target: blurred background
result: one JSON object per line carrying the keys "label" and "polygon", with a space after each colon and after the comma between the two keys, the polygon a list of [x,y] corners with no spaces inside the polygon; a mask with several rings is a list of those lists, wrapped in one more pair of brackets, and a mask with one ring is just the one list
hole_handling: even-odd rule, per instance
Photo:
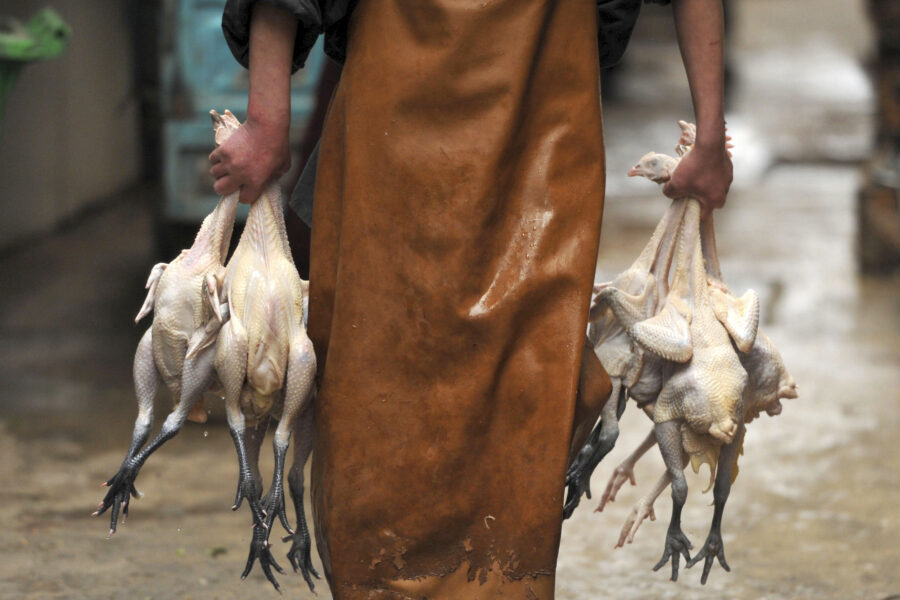
{"label": "blurred background", "polygon": [[[275,597],[258,569],[240,582],[250,531],[249,513],[229,511],[238,473],[220,402],[211,401],[208,423],[190,423],[147,463],[136,484],[147,496],[132,503],[131,519],[108,541],[108,519],[88,517],[104,492],[97,485],[116,472],[129,442],[136,409],[131,377],[133,351],[148,322],[134,325],[150,266],[189,245],[199,221],[215,203],[206,157],[213,147],[208,109],[245,111],[247,74],[230,56],[220,30],[222,0],[17,0],[0,6],[0,415],[0,598],[216,598]],[[727,0],[728,42],[727,120],[734,143],[735,180],[726,208],[716,214],[723,273],[738,294],[751,287],[762,297],[762,323],[800,386],[800,399],[787,402],[782,415],[750,424],[740,473],[726,509],[724,533],[731,574],[715,566],[708,585],[700,587],[697,569],[684,571],[677,584],[649,570],[661,554],[670,502],[666,491],[655,504],[659,522],[645,522],[632,545],[612,550],[630,508],[653,485],[663,465],[653,450],[636,468],[638,488],[623,487],[615,503],[598,515],[587,500],[564,527],[556,590],[561,600],[605,598],[880,599],[900,597],[900,410],[900,211],[900,0]],[[646,6],[623,63],[603,74],[608,186],[597,279],[607,281],[636,258],[666,206],[656,185],[624,177],[629,166],[650,149],[670,153],[679,133],[676,120],[692,118],[690,100],[668,8]],[[290,190],[318,134],[318,123],[340,70],[317,49],[292,86],[294,169],[282,181]],[[616,466],[646,434],[650,422],[633,408],[626,412],[616,450],[597,468],[593,485],[596,500]],[[703,543],[712,513],[704,473],[691,476],[684,530],[697,548]],[[293,216],[288,223],[302,274],[308,230]],[[297,574],[278,577],[290,597],[313,597]],[[165,392],[157,401],[157,424],[172,406]],[[288,550],[273,536],[276,558]],[[271,458],[263,451],[263,472],[271,471]],[[331,598],[323,581],[317,597]]]}

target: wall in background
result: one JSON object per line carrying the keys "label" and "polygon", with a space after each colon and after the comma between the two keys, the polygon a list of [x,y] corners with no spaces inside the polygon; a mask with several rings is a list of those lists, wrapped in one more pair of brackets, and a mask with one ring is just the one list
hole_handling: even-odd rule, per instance
{"label": "wall in background", "polygon": [[0,13],[25,21],[40,8],[51,5],[71,27],[73,32],[68,47],[61,57],[46,62],[32,63],[25,68],[6,103],[0,130],[0,249],[32,235],[48,231],[78,212],[135,182],[140,177],[140,148],[137,99],[133,90],[134,84],[131,33],[126,2],[119,0],[20,0],[0,7]]}

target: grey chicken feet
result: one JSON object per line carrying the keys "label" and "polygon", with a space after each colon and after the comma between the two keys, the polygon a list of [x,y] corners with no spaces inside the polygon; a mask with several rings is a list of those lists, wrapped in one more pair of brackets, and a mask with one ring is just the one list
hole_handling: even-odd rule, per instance
{"label": "grey chicken feet", "polygon": [[689,549],[693,547],[681,528],[681,514],[687,495],[688,487],[683,471],[685,466],[686,458],[683,451],[679,426],[675,421],[669,421],[655,425],[656,438],[669,474],[672,478],[672,512],[663,554],[659,562],[653,568],[654,572],[660,569],[671,559],[672,563],[672,570],[671,581],[677,581],[680,556],[684,556],[687,563],[691,560]]}
{"label": "grey chicken feet", "polygon": [[679,570],[680,555],[685,557],[686,564],[690,565],[691,561],[689,551],[693,546],[681,529],[680,524],[670,524],[667,533],[663,556],[657,564],[653,567],[653,571],[659,571],[671,558],[672,564],[672,568],[671,581],[677,581]]}
{"label": "grey chicken feet", "polygon": [[109,537],[116,533],[118,518],[121,512],[123,524],[127,518],[131,497],[139,498],[140,494],[133,484],[139,469],[131,466],[130,461],[126,460],[115,475],[102,485],[109,488],[105,496],[92,516],[99,516],[111,508]]}
{"label": "grey chicken feet", "polygon": [[599,462],[613,449],[619,432],[618,425],[618,419],[624,410],[626,398],[626,390],[619,382],[615,382],[610,397],[602,409],[600,422],[596,425],[584,447],[581,449],[567,472],[565,481],[567,498],[563,510],[563,518],[568,519],[580,503],[581,496],[585,495],[591,500],[590,479]]}
{"label": "grey chicken feet", "polygon": [[268,581],[274,586],[277,591],[281,592],[280,586],[272,571],[273,567],[280,574],[286,573],[275,560],[271,553],[271,545],[268,541],[269,529],[254,523],[253,528],[253,534],[248,557],[244,570],[241,575],[241,579],[245,579],[251,571],[255,562],[258,560],[261,568]]}
{"label": "grey chicken feet", "polygon": [[713,563],[714,559],[718,559],[719,563],[726,571],[730,572],[730,568],[725,558],[724,549],[724,545],[719,528],[711,530],[703,547],[693,558],[687,561],[686,567],[690,568],[702,560],[704,560],[704,565],[700,583],[705,585]]}
{"label": "grey chicken feet", "polygon": [[726,571],[731,571],[724,554],[724,545],[721,535],[721,527],[724,508],[727,501],[732,483],[735,460],[740,449],[745,431],[745,426],[741,424],[733,441],[723,446],[719,456],[714,491],[714,513],[710,531],[703,547],[693,559],[688,561],[686,566],[689,568],[704,559],[704,566],[701,578],[701,584],[705,584],[715,558]]}
{"label": "grey chicken feet", "polygon": [[[290,490],[298,522],[297,529],[281,539],[285,542],[291,541],[291,547],[287,553],[287,557],[294,571],[300,572],[309,587],[310,591],[314,591],[314,585],[312,578],[320,579],[319,574],[313,566],[311,559],[311,538],[306,521],[303,505],[303,495],[302,464],[299,469],[295,467],[291,472],[289,479]],[[299,470],[299,477],[294,475]]]}
{"label": "grey chicken feet", "polygon": [[[196,400],[198,388],[202,390],[205,386],[205,381],[202,377],[190,378],[189,385],[184,386],[182,400],[176,408],[165,421],[161,430],[148,445],[143,448],[135,455],[125,460],[116,475],[104,484],[110,488],[97,510],[92,516],[101,515],[111,508],[110,527],[109,536],[113,535],[116,531],[118,517],[121,509],[123,517],[127,517],[130,499],[131,496],[140,497],[134,485],[134,481],[139,471],[149,456],[167,441],[176,435],[181,428]],[[203,371],[202,366],[198,371]]]}
{"label": "grey chicken feet", "polygon": [[298,529],[293,533],[282,538],[283,542],[291,541],[291,547],[287,553],[287,557],[295,572],[300,572],[309,587],[310,591],[314,591],[315,587],[312,578],[320,579],[320,575],[312,565],[311,556],[311,537],[304,517],[298,525]]}
{"label": "grey chicken feet", "polygon": [[110,527],[110,536],[116,532],[118,517],[121,511],[123,518],[127,518],[130,500],[130,496],[139,497],[140,495],[134,486],[134,481],[144,463],[150,455],[167,441],[176,435],[183,424],[190,409],[179,408],[168,417],[160,432],[150,443],[134,456],[125,460],[116,475],[103,485],[110,488],[93,516],[99,516],[111,508]]}
{"label": "grey chicken feet", "polygon": [[288,483],[297,521],[297,529],[281,539],[285,542],[291,541],[291,547],[287,554],[288,559],[295,572],[300,572],[310,589],[314,592],[312,577],[319,578],[319,574],[312,565],[311,558],[311,540],[304,509],[304,468],[312,449],[312,440],[314,428],[314,419],[312,407],[312,403],[308,403],[301,412],[296,422],[295,441],[293,463],[288,476]]}

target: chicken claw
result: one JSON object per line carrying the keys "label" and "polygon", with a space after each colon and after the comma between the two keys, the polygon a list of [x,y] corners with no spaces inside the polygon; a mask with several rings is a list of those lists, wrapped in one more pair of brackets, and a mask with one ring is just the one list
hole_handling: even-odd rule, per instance
{"label": "chicken claw", "polygon": [[127,520],[130,497],[140,498],[141,494],[134,486],[134,481],[136,477],[136,470],[124,463],[119,471],[110,479],[102,485],[109,488],[104,498],[92,516],[99,516],[111,508],[109,537],[116,533],[118,518],[121,510],[123,524]]}
{"label": "chicken claw", "polygon": [[649,517],[651,521],[655,521],[656,517],[653,507],[653,502],[643,498],[635,506],[623,525],[619,538],[615,547],[619,548],[623,547],[625,543],[632,543],[636,532],[645,518]]}
{"label": "chicken claw", "polygon": [[688,550],[692,548],[692,545],[679,526],[671,526],[667,532],[666,541],[663,555],[659,562],[653,568],[654,572],[659,570],[668,562],[670,557],[672,561],[672,570],[671,581],[677,581],[680,561],[680,556],[684,556],[686,563],[690,564],[691,558]]}
{"label": "chicken claw", "polygon": [[304,530],[295,532],[282,538],[283,542],[291,541],[292,544],[287,556],[295,572],[300,572],[310,589],[310,591],[314,591],[314,585],[312,578],[320,579],[320,575],[312,565],[311,556],[311,539],[308,530],[305,530],[305,522],[304,525]]}
{"label": "chicken claw", "polygon": [[270,551],[271,546],[267,539],[269,531],[254,523],[253,530],[253,536],[247,561],[240,579],[245,579],[251,571],[255,561],[258,559],[265,576],[278,592],[282,591],[277,581],[272,572],[272,567],[280,574],[286,573],[274,559]]}
{"label": "chicken claw", "polygon": [[728,572],[730,572],[730,568],[725,558],[724,549],[724,545],[719,532],[715,530],[709,532],[709,535],[702,549],[691,559],[686,564],[687,569],[697,564],[700,560],[705,559],[700,583],[705,585],[715,558],[717,558],[721,566]]}
{"label": "chicken claw", "polygon": [[614,502],[617,493],[622,486],[626,481],[630,481],[632,486],[636,485],[636,482],[632,466],[628,465],[619,465],[615,470],[613,475],[610,479],[601,498],[600,503],[594,512],[602,512],[608,502]]}

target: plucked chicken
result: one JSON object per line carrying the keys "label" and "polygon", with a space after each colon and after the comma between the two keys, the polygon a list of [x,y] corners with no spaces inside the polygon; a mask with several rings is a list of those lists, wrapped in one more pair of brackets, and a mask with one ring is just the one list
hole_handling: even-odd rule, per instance
{"label": "plucked chicken", "polygon": [[613,386],[610,397],[601,410],[601,420],[566,473],[567,499],[564,508],[564,518],[568,518],[578,505],[582,494],[590,498],[590,477],[599,462],[613,447],[618,436],[618,420],[625,408],[626,390],[643,406],[649,402],[653,402],[662,385],[661,371],[662,361],[659,357],[645,352],[628,334],[614,312],[609,300],[611,294],[621,295],[620,303],[628,303],[632,313],[645,320],[657,312],[658,299],[667,294],[669,269],[684,208],[684,203],[673,203],[636,261],[612,281],[595,287],[596,296],[589,317],[588,337],[597,356],[609,375]]}
{"label": "plucked chicken", "polygon": [[[675,200],[663,220],[678,246],[670,287],[668,262],[653,272],[657,280],[656,306],[646,289],[624,289],[613,282],[600,286],[592,309],[595,349],[602,362],[611,364],[619,385],[623,384],[621,364],[632,365],[630,384],[624,392],[638,400],[656,423],[653,430],[631,456],[617,468],[604,493],[598,511],[610,501],[627,479],[634,483],[633,465],[646,450],[658,443],[668,468],[651,493],[641,499],[624,526],[617,545],[630,541],[643,519],[653,515],[653,500],[671,483],[673,488],[673,509],[664,552],[654,571],[672,559],[672,580],[677,579],[679,556],[684,556],[690,566],[704,559],[703,584],[716,557],[727,570],[720,531],[722,515],[732,481],[737,473],[737,459],[744,433],[744,425],[765,409],[770,415],[780,412],[780,399],[796,397],[796,387],[772,342],[758,329],[759,301],[752,289],[739,299],[725,285],[718,263],[712,217],[700,218],[700,205],[694,199]],[[690,543],[680,528],[680,516],[687,490],[683,470],[689,460],[696,471],[704,462],[709,464],[714,485],[715,508],[711,530],[703,548],[692,560],[689,554]],[[670,178],[680,159],[649,152],[628,172],[662,184]],[[580,459],[596,454],[598,434],[609,426],[602,420],[570,470],[584,466],[577,474],[583,482],[598,461]],[[695,128],[689,123],[679,122],[683,132],[675,151],[682,157],[694,142]],[[604,407],[602,419],[620,416]],[[670,218],[675,206],[681,216],[673,225]],[[572,481],[568,480],[571,504]]]}
{"label": "plucked chicken", "polygon": [[[189,355],[214,342],[214,366],[224,393],[227,418],[239,459],[239,478],[234,509],[247,499],[254,517],[253,538],[243,577],[248,574],[257,558],[269,582],[280,589],[271,569],[283,572],[271,556],[268,540],[271,527],[277,515],[293,543],[288,558],[296,570],[300,570],[312,589],[310,574],[317,576],[310,562],[310,539],[302,507],[303,485],[302,469],[311,449],[311,405],[316,367],[315,355],[304,325],[304,287],[292,260],[285,227],[281,194],[277,183],[271,183],[250,209],[242,236],[221,277],[207,278],[208,297],[223,299],[228,316],[219,330],[215,321],[207,336],[192,346]],[[258,470],[249,453],[245,435],[248,429],[257,432],[252,437],[258,448],[259,431],[271,416],[279,420],[274,436],[275,469],[272,484],[265,497],[261,499]],[[285,460],[292,432],[298,439],[289,483],[298,519],[298,531],[290,527],[285,510],[283,473]],[[240,125],[235,119],[224,124],[232,132]]]}
{"label": "plucked chicken", "polygon": [[[213,353],[208,347],[187,356],[189,346],[206,336],[207,325],[212,322],[220,323],[223,319],[221,301],[216,297],[206,295],[210,289],[205,282],[222,276],[233,227],[238,201],[238,194],[222,197],[213,212],[204,219],[192,246],[169,263],[160,263],[154,266],[147,281],[148,295],[136,318],[136,323],[152,311],[154,320],[139,342],[135,357],[133,370],[138,411],[130,446],[119,471],[103,485],[110,488],[94,514],[99,515],[111,508],[110,535],[115,532],[120,509],[124,520],[128,514],[130,498],[140,496],[133,483],[148,456],[175,435],[189,416],[203,421],[205,413],[192,412],[205,391],[214,382]],[[161,383],[165,384],[175,401],[175,406],[156,437],[145,446],[152,426],[154,398]],[[222,143],[227,135],[222,123],[234,117],[226,111],[225,118],[213,113],[216,143]]]}
{"label": "plucked chicken", "polygon": [[[759,330],[753,346],[748,353],[738,355],[748,374],[748,380],[743,399],[743,421],[746,426],[764,411],[770,416],[779,415],[782,410],[781,400],[798,398],[797,386],[785,366],[780,353],[765,333]],[[671,482],[671,473],[667,470],[659,479],[652,490],[639,500],[626,520],[616,546],[621,547],[626,542],[631,543],[643,520],[649,517],[654,520],[653,503]],[[604,492],[597,510],[602,511],[607,503],[614,501],[618,491],[627,480],[635,485],[634,466],[640,457],[656,443],[655,431],[651,431],[643,443],[616,468]],[[723,495],[727,496],[726,489],[737,477],[737,455],[725,457],[726,464],[730,463],[720,485],[719,476],[722,470],[716,471],[715,463],[711,463],[711,478],[715,478],[715,485],[719,488],[719,501],[724,508]],[[684,442],[685,452],[691,457],[703,454],[718,455],[718,447],[693,436],[685,430],[686,438]],[[706,557],[701,581],[706,582],[713,557],[702,552],[692,559],[688,566]],[[696,471],[699,467],[699,463],[692,461]],[[721,563],[726,566],[722,552]],[[722,523],[719,517],[718,526]]]}
{"label": "plucked chicken", "polygon": [[[564,519],[572,515],[583,493],[590,498],[590,477],[597,464],[613,447],[618,435],[618,421],[625,407],[626,396],[635,400],[640,408],[651,412],[662,387],[663,368],[667,360],[657,354],[644,351],[625,330],[624,322],[646,328],[641,322],[659,311],[669,292],[669,275],[676,242],[686,204],[674,201],[657,227],[650,241],[633,265],[610,282],[594,286],[595,296],[589,317],[588,338],[610,377],[613,387],[610,399],[601,410],[601,419],[566,473],[567,498],[564,507]],[[661,184],[669,180],[680,159],[694,142],[696,131],[694,124],[678,121],[683,133],[676,146],[677,158],[650,152],[628,171],[628,177],[642,176]],[[674,317],[673,326],[681,324],[681,341],[671,359],[688,360],[692,351],[687,323]],[[730,138],[726,137],[727,148],[731,148]]]}

